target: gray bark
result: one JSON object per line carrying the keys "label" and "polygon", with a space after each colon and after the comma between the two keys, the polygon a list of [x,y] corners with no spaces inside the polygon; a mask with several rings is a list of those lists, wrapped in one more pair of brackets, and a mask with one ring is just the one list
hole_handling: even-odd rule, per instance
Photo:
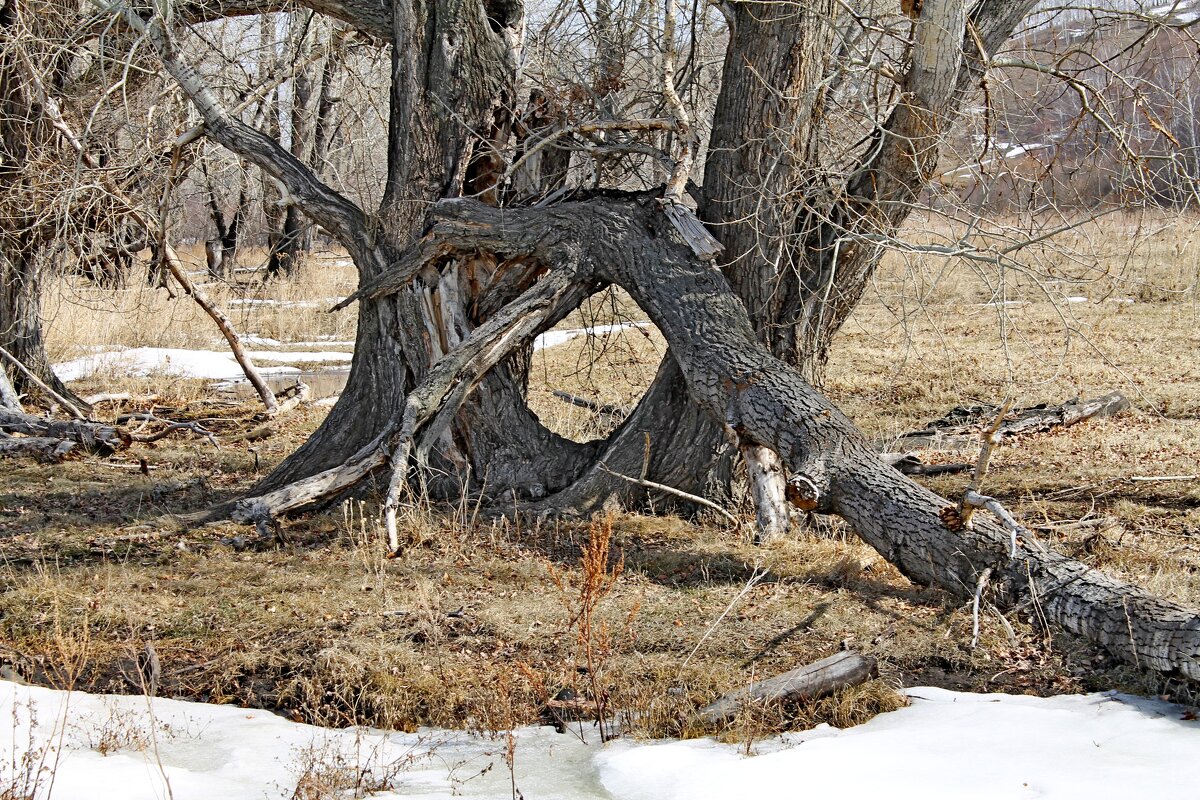
{"label": "gray bark", "polygon": [[[590,276],[622,285],[662,331],[697,403],[745,446],[756,445],[776,451],[789,471],[789,498],[800,510],[841,515],[864,540],[915,582],[937,586],[962,599],[972,598],[981,576],[989,569],[997,602],[1009,608],[1036,603],[1046,618],[1103,646],[1116,657],[1143,668],[1200,679],[1200,612],[1152,596],[1062,555],[1048,552],[1027,536],[1010,555],[1009,532],[998,523],[977,515],[974,526],[957,528],[946,521],[955,504],[918,485],[884,463],[854,425],[794,369],[771,354],[758,339],[744,307],[725,278],[678,240],[653,199],[643,195],[626,199],[598,198],[542,209],[492,209],[467,200],[440,203],[429,238],[464,252],[490,251],[551,265],[567,263],[576,281]],[[414,267],[410,262],[360,292],[367,297],[392,293]]]}
{"label": "gray bark", "polygon": [[749,705],[815,699],[827,696],[838,690],[865,682],[876,674],[876,660],[851,651],[844,651],[813,663],[799,667],[774,677],[753,683],[747,687],[723,696],[700,710],[699,715],[704,723],[713,725],[728,721]]}

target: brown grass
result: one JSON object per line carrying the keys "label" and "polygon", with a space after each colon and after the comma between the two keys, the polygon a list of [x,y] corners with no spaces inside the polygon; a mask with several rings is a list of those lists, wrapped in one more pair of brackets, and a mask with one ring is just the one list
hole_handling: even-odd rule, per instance
{"label": "brown grass", "polygon": [[[1025,617],[1010,619],[1014,635],[986,613],[979,647],[971,650],[971,611],[910,583],[839,525],[823,525],[766,547],[753,547],[744,533],[711,522],[626,515],[611,518],[606,565],[623,558],[623,570],[593,609],[593,631],[607,631],[602,668],[593,686],[577,628],[556,584],[578,588],[587,581],[582,559],[594,532],[588,525],[489,523],[465,509],[408,508],[402,519],[403,552],[385,560],[374,502],[287,521],[284,544],[258,543],[251,531],[227,523],[174,537],[133,527],[167,512],[195,510],[243,491],[259,476],[244,442],[218,450],[180,437],[121,455],[126,463],[144,456],[155,469],[148,476],[86,460],[53,466],[0,461],[0,657],[39,682],[131,692],[131,655],[152,641],[163,664],[162,694],[273,708],[309,722],[408,728],[429,724],[499,731],[540,718],[546,700],[569,686],[586,701],[600,693],[642,735],[695,735],[695,710],[723,692],[852,646],[880,658],[882,679],[815,704],[748,711],[724,733],[744,741],[790,726],[856,723],[899,702],[893,686],[931,683],[959,689],[1048,693],[1107,687],[1188,697],[1186,687],[1141,675],[1073,639],[1050,636]],[[1200,606],[1200,482],[1129,483],[1129,475],[1200,473],[1200,328],[1187,229],[1130,246],[1127,231],[1097,226],[1074,234],[1094,255],[1054,263],[1050,253],[1021,255],[1038,276],[1070,272],[1056,296],[1087,295],[1093,303],[1054,303],[1025,277],[1013,275],[1006,295],[1030,304],[1006,309],[976,305],[990,299],[969,265],[927,257],[891,258],[836,344],[824,388],[870,436],[883,437],[909,430],[963,403],[1055,401],[1120,388],[1136,403],[1129,414],[1015,442],[998,449],[985,487],[1058,546],[1093,565],[1178,600]],[[664,346],[657,332],[625,331],[544,351],[535,358],[530,403],[551,426],[578,439],[600,435],[615,423],[552,398],[554,388],[615,405],[632,404],[651,379]],[[51,343],[61,358],[83,343],[211,346],[212,332],[184,300],[169,301],[139,288],[112,313],[87,309],[102,299],[73,287],[83,305],[65,295],[52,302]],[[244,313],[244,331],[295,340],[350,338],[353,319],[295,310]],[[148,379],[138,387],[165,392],[161,402],[207,419],[218,432],[243,429],[253,407],[214,410],[203,405],[201,385]],[[258,444],[261,472],[295,448],[320,420],[324,409],[309,408],[289,417],[275,436]],[[565,321],[562,328],[642,316],[625,296],[615,292]],[[289,290],[291,300],[334,296],[350,289],[349,275],[330,269]],[[1104,515],[1115,521],[1094,531],[1052,531],[1052,523]],[[941,493],[962,492],[963,478],[950,476],[929,481]],[[1106,294],[1137,299],[1132,305],[1106,302]]]}

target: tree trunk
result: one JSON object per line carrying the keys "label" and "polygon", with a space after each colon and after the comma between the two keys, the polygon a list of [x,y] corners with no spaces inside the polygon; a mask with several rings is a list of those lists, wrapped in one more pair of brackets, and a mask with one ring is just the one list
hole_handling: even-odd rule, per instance
{"label": "tree trunk", "polygon": [[[42,331],[40,267],[37,256],[44,243],[39,233],[34,196],[24,170],[32,153],[53,135],[30,97],[18,60],[17,46],[0,50],[0,215],[4,216],[0,235],[0,345],[54,390],[74,401],[74,397],[53,372],[45,350]],[[17,40],[21,23],[16,3],[5,3],[0,9],[0,38],[13,42]],[[12,383],[22,394],[36,389],[24,374],[4,364]]]}
{"label": "tree trunk", "polygon": [[[5,237],[0,237],[0,345],[53,390],[79,406],[86,407],[62,382],[53,371],[44,346],[41,317],[40,272],[29,252],[35,248],[28,237]],[[13,384],[19,392],[37,394],[39,390],[24,373],[3,363]]]}
{"label": "tree trunk", "polygon": [[[797,369],[815,370],[879,259],[878,237],[894,234],[936,166],[941,138],[985,60],[1031,9],[1030,1],[980,0],[970,11],[957,0],[926,0],[918,10],[892,102],[865,136],[860,160],[836,186],[815,158],[811,125],[824,112],[825,54],[833,51],[832,2],[785,11],[770,3],[733,3],[734,23],[700,211],[726,246],[728,276],[681,243],[655,197],[604,194],[540,208],[495,208],[460,196],[498,200],[497,163],[509,133],[521,7],[506,0],[440,0],[428,6],[400,0],[391,3],[393,71],[387,184],[379,213],[369,215],[325,185],[286,148],[226,115],[198,73],[179,59],[158,18],[148,23],[117,0],[126,21],[146,37],[202,115],[210,136],[259,166],[349,250],[360,272],[358,348],[346,391],[315,436],[233,509],[236,519],[257,520],[344,492],[377,471],[390,471],[385,508],[392,512],[413,475],[429,489],[431,475],[449,475],[430,491],[455,495],[482,485],[500,497],[532,497],[564,487],[536,507],[543,511],[587,510],[646,490],[612,474],[642,475],[674,488],[721,492],[728,484],[732,454],[740,449],[756,459],[761,476],[779,475],[762,450],[773,452],[786,470],[788,500],[804,511],[837,514],[909,577],[966,599],[989,574],[997,602],[1012,607],[1037,602],[1047,617],[1144,667],[1200,678],[1200,617],[1041,549],[1030,537],[1011,545],[1006,529],[979,514],[973,527],[952,524],[954,506],[886,466],[852,424]],[[545,431],[524,405],[525,351],[533,337],[607,282],[623,286],[668,339],[670,354],[642,403],[608,441],[588,446],[566,442]],[[766,215],[747,213],[751,190],[766,194]]]}
{"label": "tree trunk", "polygon": [[[625,288],[663,333],[697,403],[744,447],[763,446],[778,454],[788,472],[789,500],[803,511],[841,515],[861,537],[913,581],[939,587],[960,598],[969,599],[988,578],[998,604],[1010,608],[1037,604],[1046,618],[1097,643],[1121,660],[1149,669],[1200,679],[1200,612],[1165,601],[1103,575],[1077,561],[1046,550],[1025,531],[1018,541],[999,523],[977,515],[971,527],[954,523],[954,504],[921,487],[884,463],[852,423],[790,366],[773,356],[758,340],[745,309],[722,274],[695,259],[690,249],[678,241],[653,197],[642,195],[625,199],[597,198],[547,209],[496,210],[465,200],[440,203],[427,252],[502,252],[513,258],[530,259],[566,272],[572,281],[609,280]],[[402,259],[398,269],[360,290],[359,296],[379,298],[397,290],[428,262],[419,257]]]}

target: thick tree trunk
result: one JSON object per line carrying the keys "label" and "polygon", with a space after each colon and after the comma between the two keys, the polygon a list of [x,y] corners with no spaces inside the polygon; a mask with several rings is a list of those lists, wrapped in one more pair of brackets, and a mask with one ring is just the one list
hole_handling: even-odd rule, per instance
{"label": "thick tree trunk", "polygon": [[[42,330],[39,270],[30,254],[34,246],[28,237],[0,237],[0,345],[54,391],[81,407],[86,407],[62,382],[53,371],[46,353]],[[0,362],[7,371],[14,386],[22,393],[38,394],[40,391],[25,374],[5,362]]]}
{"label": "thick tree trunk", "polygon": [[[505,145],[507,109],[496,98],[511,98],[515,66],[514,39],[521,12],[519,4],[493,3],[484,10],[478,0],[456,0],[443,4],[435,14],[403,2],[394,6],[393,84],[389,133],[389,172],[372,255],[352,251],[363,283],[371,282],[419,235],[429,205],[447,194],[485,192],[496,171],[475,156]],[[493,260],[464,259],[422,276],[402,293],[360,304],[355,358],[346,387],[331,413],[311,438],[251,493],[262,494],[339,465],[373,441],[403,414],[406,396],[444,354],[459,344],[476,326],[534,282],[537,273],[517,265],[499,272]],[[526,407],[524,393],[527,364],[502,364],[488,375],[430,457],[445,477],[426,486],[437,496],[454,496],[469,488],[483,488],[493,495],[512,493],[524,498],[540,496],[569,484],[588,462],[596,448],[571,442],[548,431]],[[479,144],[471,132],[492,131],[497,140]],[[461,42],[461,49],[443,50],[445,41]]]}
{"label": "thick tree trunk", "polygon": [[[954,504],[919,486],[884,463],[857,429],[793,368],[776,358],[760,343],[743,306],[724,277],[677,240],[654,199],[644,196],[625,200],[597,198],[547,209],[497,211],[466,200],[441,203],[430,238],[461,252],[500,252],[568,270],[573,280],[603,279],[624,286],[664,334],[694,399],[744,447],[759,446],[776,452],[789,472],[789,500],[802,510],[841,515],[862,538],[915,582],[934,585],[966,600],[988,576],[997,602],[1007,608],[1037,604],[1046,618],[1105,647],[1114,656],[1144,668],[1200,679],[1200,612],[1158,599],[1059,554],[1048,552],[1026,532],[1014,545],[1006,528],[977,514],[973,527],[953,523]],[[417,258],[359,292],[364,297],[381,297],[402,287],[424,260]]]}

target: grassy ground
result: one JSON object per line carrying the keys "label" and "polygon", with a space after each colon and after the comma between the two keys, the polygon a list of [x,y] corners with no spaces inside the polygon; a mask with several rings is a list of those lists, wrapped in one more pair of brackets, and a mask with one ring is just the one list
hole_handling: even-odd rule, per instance
{"label": "grassy ground", "polygon": [[[151,642],[162,664],[161,694],[268,707],[307,721],[406,728],[429,724],[496,730],[536,719],[542,704],[565,687],[634,713],[631,724],[651,735],[697,733],[694,709],[725,691],[851,646],[879,657],[881,679],[826,701],[741,717],[725,733],[741,738],[822,719],[848,725],[899,702],[891,686],[930,683],[956,688],[1044,693],[1114,688],[1192,699],[1189,687],[1147,678],[1076,641],[1047,634],[1032,620],[984,614],[980,645],[971,649],[971,611],[912,584],[838,525],[824,525],[768,547],[752,547],[747,531],[707,520],[625,515],[580,525],[491,523],[469,508],[406,509],[406,544],[398,558],[384,559],[374,504],[355,504],[283,523],[280,542],[259,544],[249,530],[225,523],[179,536],[138,526],[165,513],[195,510],[239,493],[303,440],[326,410],[302,408],[262,442],[238,442],[254,407],[214,407],[193,383],[150,378],[134,386],[225,435],[222,449],[181,438],[139,447],[104,463],[89,459],[54,466],[0,461],[0,660],[40,683],[120,691],[140,689],[137,656]],[[1021,404],[1124,390],[1136,405],[1128,414],[1010,443],[996,453],[986,487],[1068,553],[1171,598],[1200,606],[1200,481],[1129,482],[1129,476],[1200,473],[1200,346],[1194,255],[1175,238],[1130,247],[1127,231],[1093,228],[1072,234],[1094,245],[1088,260],[1029,256],[1026,275],[1014,274],[998,295],[1026,306],[987,306],[998,294],[966,266],[918,257],[891,259],[836,344],[824,388],[871,436],[884,438],[919,426],[957,405],[1014,398]],[[617,405],[631,404],[651,378],[664,346],[656,331],[629,330],[540,352],[534,359],[530,403],[548,424],[577,439],[599,435],[614,422],[553,398],[553,388]],[[74,285],[52,302],[52,350],[66,358],[83,344],[210,346],[213,336],[185,305],[132,289],[114,314],[95,309],[106,298]],[[278,309],[242,314],[243,331],[296,341],[352,337],[353,316]],[[324,270],[289,291],[289,299],[328,298],[346,290],[350,278],[331,256]],[[642,317],[625,298],[599,297],[561,327]],[[583,568],[584,553],[607,540],[617,576]],[[579,614],[584,585],[607,588],[590,614]],[[1073,532],[1054,523],[1110,516],[1103,526]],[[940,493],[961,493],[962,476],[929,481]],[[80,390],[115,389],[108,375]],[[930,459],[960,460],[964,454],[927,454]],[[137,326],[123,320],[135,311],[146,315]]]}

